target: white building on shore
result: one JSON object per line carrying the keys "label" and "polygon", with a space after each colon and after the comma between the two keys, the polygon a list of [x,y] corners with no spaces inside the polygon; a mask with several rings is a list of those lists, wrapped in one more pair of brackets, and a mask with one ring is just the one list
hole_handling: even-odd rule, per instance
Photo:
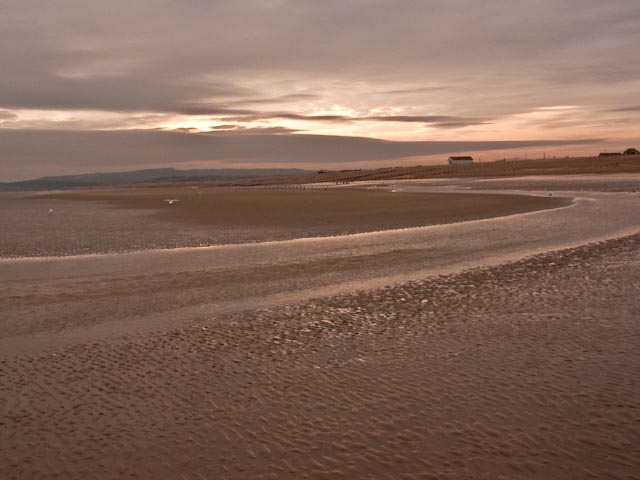
{"label": "white building on shore", "polygon": [[448,159],[448,164],[451,165],[457,165],[472,164],[474,159],[470,156],[450,156]]}

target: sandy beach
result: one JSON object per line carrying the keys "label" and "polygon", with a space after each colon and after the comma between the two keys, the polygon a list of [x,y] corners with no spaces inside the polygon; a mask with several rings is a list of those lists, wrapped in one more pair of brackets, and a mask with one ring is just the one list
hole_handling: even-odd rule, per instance
{"label": "sandy beach", "polygon": [[[308,237],[330,236],[440,224],[500,216],[568,205],[569,200],[518,195],[459,195],[448,193],[425,193],[395,192],[391,189],[280,189],[160,187],[82,190],[41,195],[0,194],[0,222],[13,226],[0,237],[0,256],[48,256],[122,252],[158,248],[170,248],[271,241]],[[178,199],[170,205],[167,199]]]}
{"label": "sandy beach", "polygon": [[[378,219],[365,211],[357,234],[217,246],[65,257],[0,259],[0,351],[2,423],[0,445],[8,460],[0,464],[1,478],[167,478],[205,479],[356,478],[479,478],[494,479],[639,478],[640,400],[640,306],[636,286],[640,280],[639,196],[630,188],[618,192],[605,177],[577,192],[567,180],[554,179],[545,187],[533,180],[493,182],[493,188],[509,194],[453,193],[474,186],[466,182],[434,185],[394,184],[379,192],[381,198],[408,198],[386,217],[406,209],[408,226],[420,214],[419,199],[443,194],[452,210],[441,209],[438,224],[387,231],[397,219],[372,230]],[[193,208],[186,218],[169,220],[180,211],[155,208],[167,191],[151,199],[128,197],[114,209],[118,218],[141,211],[138,222],[160,215],[168,224],[207,227],[201,217],[211,204]],[[528,190],[546,193],[528,199],[553,208],[534,210],[524,197]],[[478,207],[470,217],[459,216],[472,204]],[[59,200],[82,206],[87,201],[112,199]],[[335,195],[359,195],[345,189]]]}

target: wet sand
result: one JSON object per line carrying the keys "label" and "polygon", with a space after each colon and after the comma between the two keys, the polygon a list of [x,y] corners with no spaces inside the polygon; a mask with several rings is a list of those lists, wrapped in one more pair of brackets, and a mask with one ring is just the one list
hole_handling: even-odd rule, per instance
{"label": "wet sand", "polygon": [[[157,217],[165,221],[212,226],[221,230],[231,229],[274,230],[293,238],[322,229],[324,235],[334,232],[352,233],[446,223],[518,213],[565,205],[567,201],[522,195],[459,195],[452,193],[412,193],[383,190],[324,188],[283,188],[277,189],[255,188],[172,188],[145,187],[137,188],[69,192],[46,195],[40,198],[106,202],[117,207],[154,211]],[[170,206],[165,199],[179,199]],[[253,241],[265,240],[256,236]]]}
{"label": "wet sand", "polygon": [[640,234],[622,236],[640,228],[637,194],[581,193],[571,206],[511,216],[406,230],[248,245],[52,259],[0,259],[0,449],[8,460],[0,463],[0,478],[184,478],[188,479],[305,478],[515,478],[640,478],[637,461],[640,456],[640,296]]}
{"label": "wet sand", "polygon": [[509,478],[513,479],[638,478],[640,406],[640,301],[636,287],[640,281],[640,236],[544,255],[508,265],[367,292],[349,294],[299,305],[227,315],[203,315],[184,328],[110,342],[82,342],[42,355],[12,356],[1,361],[3,389],[1,478],[185,478],[189,479],[306,478]]}
{"label": "wet sand", "polygon": [[[121,189],[65,192],[29,198],[5,195],[0,206],[0,221],[13,227],[0,236],[0,256],[39,256],[121,252],[154,248],[172,248],[282,240],[295,238],[342,235],[364,232],[440,224],[507,215],[566,205],[571,200],[520,195],[462,195],[447,193],[404,193],[400,192],[344,189],[281,189],[169,188],[147,187]],[[180,199],[170,206],[164,199]],[[48,216],[49,208],[54,208],[54,216]]]}

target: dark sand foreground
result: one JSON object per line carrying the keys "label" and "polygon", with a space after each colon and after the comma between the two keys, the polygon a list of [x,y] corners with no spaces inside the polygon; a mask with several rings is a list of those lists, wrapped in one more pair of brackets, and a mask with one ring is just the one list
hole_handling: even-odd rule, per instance
{"label": "dark sand foreground", "polygon": [[[0,256],[36,256],[108,253],[157,248],[168,248],[281,240],[296,238],[341,235],[364,232],[448,223],[501,216],[563,206],[570,203],[570,199],[507,195],[433,193],[416,193],[345,189],[248,189],[169,187],[147,187],[66,192],[26,199],[15,195],[0,196],[0,223],[12,226],[0,235]],[[165,199],[179,199],[171,206]],[[50,208],[54,210],[54,215],[47,215]]]}
{"label": "dark sand foreground", "polygon": [[361,293],[355,293],[293,306],[198,318],[191,326],[141,337],[125,336],[107,342],[82,342],[47,353],[3,357],[0,362],[1,448],[0,479],[113,479],[124,478],[167,479],[452,479],[640,479],[640,295],[640,235],[578,248],[541,255],[516,263]]}

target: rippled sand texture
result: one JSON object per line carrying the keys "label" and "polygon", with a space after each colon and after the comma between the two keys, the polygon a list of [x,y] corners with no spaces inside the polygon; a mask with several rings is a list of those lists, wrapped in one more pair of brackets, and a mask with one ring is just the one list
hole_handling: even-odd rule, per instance
{"label": "rippled sand texture", "polygon": [[[122,254],[43,258],[0,258],[0,480],[9,479],[365,479],[507,479],[640,478],[640,212],[639,177],[627,178],[622,192],[618,180],[585,181],[583,192],[545,192],[543,199],[574,198],[570,206],[460,223],[353,235],[191,249],[151,250]],[[148,220],[159,213],[143,208],[97,206],[98,211],[113,211],[112,223],[129,215],[148,226],[180,224],[166,219]],[[570,183],[551,178],[542,182],[485,182],[493,188],[570,188]],[[423,191],[473,187],[467,180],[427,186],[406,183],[388,188]],[[90,225],[98,224],[91,206],[85,218]],[[79,209],[85,202],[58,200]],[[478,195],[460,196],[463,204]]]}
{"label": "rippled sand texture", "polygon": [[441,478],[496,479],[639,478],[640,438],[640,267],[640,235],[541,256],[512,264],[285,307],[195,318],[189,326],[139,337],[126,335],[112,341],[80,342],[45,354],[9,355],[1,360],[2,413],[0,479],[55,478],[253,479],[356,478],[386,479]]}
{"label": "rippled sand texture", "polygon": [[[169,188],[149,187],[123,189],[68,192],[30,198],[15,194],[0,194],[0,225],[10,226],[0,234],[0,257],[67,255],[122,252],[156,248],[168,248],[253,242],[334,235],[447,223],[505,215],[561,206],[568,202],[559,199],[522,196],[476,195],[455,195],[448,193],[408,193],[396,194],[390,191],[338,189],[242,189],[173,187]],[[170,206],[165,199],[180,199]]]}

